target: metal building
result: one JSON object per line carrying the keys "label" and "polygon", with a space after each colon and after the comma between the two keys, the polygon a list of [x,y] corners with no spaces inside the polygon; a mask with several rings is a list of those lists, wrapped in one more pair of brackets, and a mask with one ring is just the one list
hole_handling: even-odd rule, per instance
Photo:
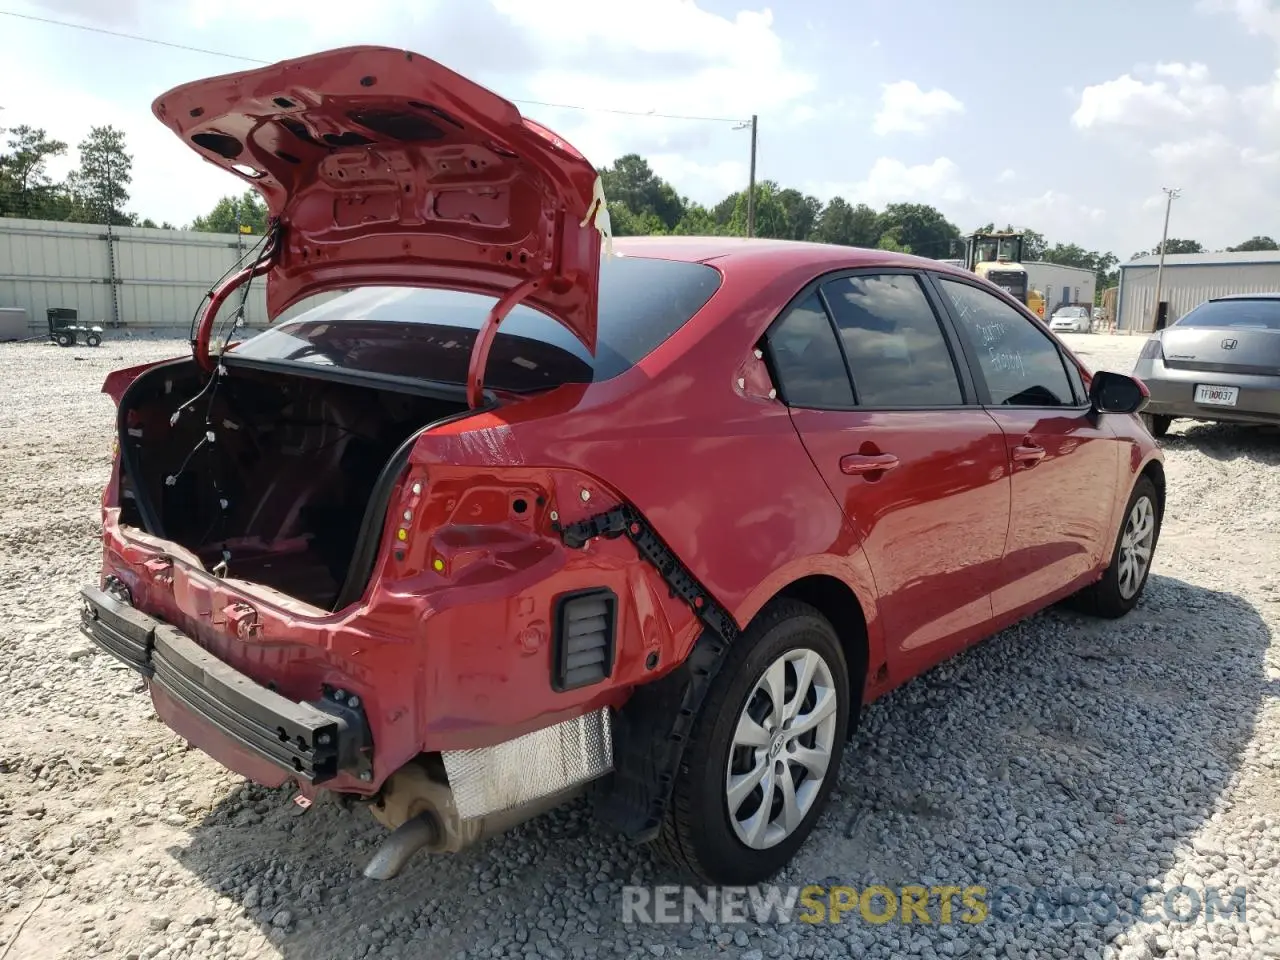
{"label": "metal building", "polygon": [[[112,227],[110,231],[103,225],[0,218],[0,307],[24,308],[33,337],[46,328],[47,309],[57,307],[74,308],[83,322],[130,329],[184,333],[207,290],[262,237],[134,227]],[[254,283],[245,306],[247,325],[259,327],[267,323],[264,281]],[[286,317],[310,306],[307,302],[289,310]],[[231,305],[238,303],[238,293],[232,296]]]}
{"label": "metal building", "polygon": [[1025,261],[1021,262],[1028,274],[1028,281],[1030,288],[1042,291],[1046,299],[1045,320],[1049,319],[1058,307],[1069,304],[1092,306],[1095,300],[1096,274],[1093,270],[1043,261]]}
{"label": "metal building", "polygon": [[[1160,300],[1168,304],[1166,324],[1172,323],[1205,300],[1223,295],[1280,291],[1280,251],[1237,252],[1166,255],[1162,274]],[[1156,313],[1155,290],[1159,256],[1149,255],[1121,265],[1116,312],[1118,331],[1147,332],[1153,330]]]}

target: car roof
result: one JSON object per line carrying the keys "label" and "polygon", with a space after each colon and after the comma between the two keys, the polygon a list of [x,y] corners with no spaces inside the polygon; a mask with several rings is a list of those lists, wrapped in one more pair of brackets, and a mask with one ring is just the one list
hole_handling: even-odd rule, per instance
{"label": "car roof", "polygon": [[734,270],[765,262],[777,267],[810,264],[825,269],[838,269],[843,267],[886,266],[910,269],[925,269],[973,278],[973,274],[937,260],[889,251],[831,244],[774,239],[707,236],[644,236],[613,238],[613,249],[619,255],[702,263],[714,262],[721,269]]}
{"label": "car roof", "polygon": [[1280,292],[1258,292],[1256,293],[1249,293],[1231,294],[1210,298],[1208,302],[1214,302],[1240,300],[1280,300]]}

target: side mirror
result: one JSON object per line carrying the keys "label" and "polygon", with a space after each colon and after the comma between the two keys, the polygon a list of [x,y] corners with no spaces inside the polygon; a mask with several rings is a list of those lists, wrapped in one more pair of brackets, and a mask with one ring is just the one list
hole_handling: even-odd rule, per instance
{"label": "side mirror", "polygon": [[1145,407],[1149,398],[1149,392],[1141,380],[1131,376],[1109,371],[1101,371],[1094,374],[1090,388],[1090,400],[1093,411],[1097,413],[1115,413],[1130,414],[1137,413]]}

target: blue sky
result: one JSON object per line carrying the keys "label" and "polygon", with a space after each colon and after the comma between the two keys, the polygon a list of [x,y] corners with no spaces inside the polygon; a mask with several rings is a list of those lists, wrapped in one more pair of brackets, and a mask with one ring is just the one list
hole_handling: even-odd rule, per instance
{"label": "blue sky", "polygon": [[[479,0],[312,0],[304,4],[239,0],[2,0],[0,9],[114,29],[271,61],[356,42],[414,48],[508,96],[592,107],[718,117],[760,116],[759,174],[827,199],[837,194],[878,207],[900,200],[935,204],[964,230],[991,220],[1036,228],[1053,239],[1116,252],[1122,258],[1159,240],[1165,185],[1180,186],[1170,233],[1220,248],[1259,233],[1280,237],[1280,9],[1269,0],[1082,0],[996,5],[917,0],[791,0],[768,7],[748,0]],[[126,130],[135,158],[132,210],[156,220],[186,223],[240,184],[187,152],[148,112],[151,99],[176,83],[249,65],[0,15],[0,125],[33,124],[74,145],[92,123],[112,122]],[[525,112],[563,134],[599,166],[626,152],[641,152],[684,194],[708,204],[747,182],[748,136],[730,124],[528,106]]]}

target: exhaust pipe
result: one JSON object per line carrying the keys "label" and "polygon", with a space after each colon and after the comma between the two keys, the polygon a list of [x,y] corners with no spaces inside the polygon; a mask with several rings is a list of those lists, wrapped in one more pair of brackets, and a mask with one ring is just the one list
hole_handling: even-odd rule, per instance
{"label": "exhaust pipe", "polygon": [[[387,880],[396,877],[417,852],[424,850],[432,854],[457,853],[483,840],[506,831],[561,804],[582,792],[586,784],[511,809],[472,819],[463,819],[458,812],[452,791],[436,754],[432,757],[421,757],[401,768],[386,781],[379,799],[369,807],[373,816],[391,830],[365,868],[363,876],[376,880]],[[432,760],[440,768],[434,771],[427,769]]]}
{"label": "exhaust pipe", "polygon": [[398,875],[409,860],[422,848],[440,844],[442,831],[439,824],[430,812],[423,812],[397,827],[382,843],[363,871],[365,877],[374,880],[388,880]]}

